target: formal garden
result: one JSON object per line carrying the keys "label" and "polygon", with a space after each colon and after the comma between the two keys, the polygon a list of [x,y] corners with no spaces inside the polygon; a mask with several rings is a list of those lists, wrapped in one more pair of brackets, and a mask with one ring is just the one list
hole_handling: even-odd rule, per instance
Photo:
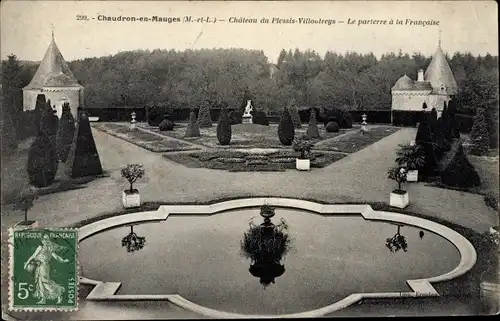
{"label": "formal garden", "polygon": [[[2,217],[18,229],[55,225],[80,229],[81,268],[80,288],[81,314],[119,308],[114,303],[125,300],[131,305],[140,301],[144,310],[154,309],[154,302],[166,303],[158,310],[167,315],[179,307],[181,316],[236,317],[257,315],[304,316],[334,316],[368,307],[401,306],[438,312],[435,302],[443,302],[443,309],[466,306],[469,312],[490,313],[499,307],[492,290],[498,287],[498,146],[487,110],[478,106],[470,134],[460,133],[455,98],[446,103],[441,114],[423,104],[417,128],[404,128],[374,121],[365,116],[354,122],[352,113],[343,108],[325,107],[300,110],[295,103],[281,103],[276,119],[245,95],[238,110],[222,106],[214,116],[208,103],[189,110],[189,118],[180,120],[169,108],[147,107],[144,121],[137,121],[135,111],[126,122],[99,122],[84,109],[75,118],[66,104],[59,120],[50,101],[40,94],[35,109],[22,115],[33,125],[34,135],[23,140],[2,159]],[[5,286],[5,264],[3,260],[1,286]]]}

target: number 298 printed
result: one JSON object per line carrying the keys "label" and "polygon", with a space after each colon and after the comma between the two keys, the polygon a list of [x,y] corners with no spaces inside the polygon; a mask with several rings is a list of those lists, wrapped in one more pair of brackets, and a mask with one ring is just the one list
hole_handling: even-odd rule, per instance
{"label": "number 298 printed", "polygon": [[10,250],[9,273],[9,310],[16,311],[76,311],[78,307],[78,234],[76,229],[28,229],[26,230],[10,230],[9,241]]}

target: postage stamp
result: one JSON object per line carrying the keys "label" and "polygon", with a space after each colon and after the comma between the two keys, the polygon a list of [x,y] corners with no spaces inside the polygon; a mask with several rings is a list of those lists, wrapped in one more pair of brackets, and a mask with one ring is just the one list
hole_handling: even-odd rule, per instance
{"label": "postage stamp", "polygon": [[9,229],[9,310],[14,311],[64,311],[69,312],[78,310],[78,233],[76,229],[57,228],[53,229],[28,229],[23,230]]}

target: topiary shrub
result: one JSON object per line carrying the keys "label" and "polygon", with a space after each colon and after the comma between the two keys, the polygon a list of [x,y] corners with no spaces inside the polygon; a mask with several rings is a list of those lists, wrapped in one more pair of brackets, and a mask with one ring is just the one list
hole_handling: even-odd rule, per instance
{"label": "topiary shrub", "polygon": [[262,111],[256,111],[253,115],[252,122],[255,124],[267,126],[269,126],[269,121],[268,121],[266,113]]}
{"label": "topiary shrub", "polygon": [[40,132],[35,139],[30,147],[30,149],[28,154],[27,167],[28,176],[30,184],[36,187],[48,187],[55,179],[58,167],[58,155],[55,147],[51,142],[49,137]]}
{"label": "topiary shrub", "polygon": [[470,135],[472,145],[470,151],[471,154],[480,156],[484,155],[488,152],[489,146],[489,139],[488,126],[486,118],[486,110],[483,108],[477,108],[474,123]]}
{"label": "topiary shrub", "polygon": [[351,113],[347,111],[342,111],[343,117],[343,119],[341,123],[340,122],[340,127],[343,128],[352,128],[353,121]]}
{"label": "topiary shrub", "polygon": [[311,108],[310,110],[310,114],[308,126],[306,134],[306,137],[310,139],[314,138],[318,138],[320,137],[319,132],[317,125],[316,118],[316,110],[315,108]]}
{"label": "topiary shrub", "polygon": [[76,132],[67,162],[69,166],[68,171],[68,175],[73,178],[89,176],[100,175],[103,173],[99,156],[90,126],[88,115],[84,110],[80,115],[77,125]]}
{"label": "topiary shrub", "polygon": [[48,136],[52,145],[56,148],[57,144],[57,135],[59,123],[59,120],[56,114],[56,110],[53,109],[46,104],[46,109],[42,112],[42,116],[40,122],[39,129],[41,134]]}
{"label": "topiary shrub", "polygon": [[291,117],[294,127],[295,128],[300,128],[302,127],[301,124],[300,116],[297,108],[295,105],[291,105],[289,109],[289,113]]}
{"label": "topiary shrub", "polygon": [[229,145],[231,138],[232,133],[231,126],[227,112],[225,110],[221,110],[220,116],[219,119],[217,126],[217,138],[220,144],[223,145]]}
{"label": "topiary shrub", "polygon": [[281,116],[280,121],[278,128],[278,136],[280,141],[283,145],[288,146],[292,145],[294,139],[295,133],[295,131],[293,121],[288,110],[289,109],[285,107]]}
{"label": "topiary shrub", "polygon": [[463,188],[467,188],[481,185],[480,184],[480,179],[478,174],[472,164],[468,160],[464,152],[461,144],[459,144],[457,151],[453,158],[445,169],[441,173],[441,182],[445,185],[453,187]]}
{"label": "topiary shrub", "polygon": [[35,113],[34,120],[36,128],[36,133],[38,133],[40,129],[40,122],[45,110],[46,110],[46,99],[45,95],[41,94],[37,95],[36,103],[34,111]]}
{"label": "topiary shrub", "polygon": [[205,105],[207,104],[201,106],[199,111],[198,116],[197,122],[200,128],[212,127],[212,122],[210,114],[210,109],[209,105]]}
{"label": "topiary shrub", "polygon": [[0,120],[1,138],[0,143],[1,141],[1,150],[4,152],[8,150],[10,151],[15,149],[17,147],[18,141],[14,123],[10,114],[10,113],[3,109],[0,110],[1,116]]}
{"label": "topiary shrub", "polygon": [[164,117],[164,110],[158,106],[154,106],[152,107],[146,107],[147,120],[149,125],[155,127],[159,126],[159,124],[163,121]]}
{"label": "topiary shrub", "polygon": [[447,113],[449,118],[449,124],[452,138],[460,138],[459,126],[456,120],[457,109],[455,99],[451,99],[448,103]]}
{"label": "topiary shrub", "polygon": [[236,111],[232,111],[229,113],[229,117],[231,125],[240,124],[242,123],[242,114],[240,112]]}
{"label": "topiary shrub", "polygon": [[451,146],[450,142],[446,139],[443,129],[444,130],[442,123],[443,123],[443,119],[441,116],[437,121],[434,136],[435,151],[437,159],[440,160],[446,151],[450,151]]}
{"label": "topiary shrub", "polygon": [[326,127],[326,131],[329,132],[338,132],[339,130],[339,126],[337,122],[333,121],[331,122],[329,122]]}
{"label": "topiary shrub", "polygon": [[58,156],[60,161],[64,163],[67,161],[68,156],[73,140],[75,132],[75,120],[71,112],[69,103],[65,103],[62,107],[62,113],[58,128],[57,134],[57,138],[56,143]]}
{"label": "topiary shrub", "polygon": [[200,135],[200,133],[198,125],[196,119],[196,115],[194,111],[191,111],[190,114],[189,121],[186,129],[185,136],[186,137],[199,137]]}
{"label": "topiary shrub", "polygon": [[432,131],[431,126],[429,123],[430,112],[423,112],[419,125],[415,141],[424,150],[425,156],[425,164],[423,168],[419,172],[419,176],[422,175],[422,179],[424,180],[430,176],[434,175],[436,171],[438,162],[438,158],[436,154],[435,145]]}
{"label": "topiary shrub", "polygon": [[164,118],[162,121],[159,125],[159,130],[162,131],[171,131],[173,130],[175,125],[173,121],[170,120],[170,115],[166,114],[165,116],[164,114]]}

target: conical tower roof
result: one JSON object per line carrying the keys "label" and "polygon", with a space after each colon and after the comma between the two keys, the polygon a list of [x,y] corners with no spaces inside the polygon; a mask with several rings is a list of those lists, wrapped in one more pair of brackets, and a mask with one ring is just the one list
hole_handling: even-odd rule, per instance
{"label": "conical tower roof", "polygon": [[52,40],[37,71],[29,84],[23,89],[41,89],[44,87],[81,87],[62,55],[55,42],[54,36],[52,36]]}
{"label": "conical tower roof", "polygon": [[439,90],[443,86],[445,87],[447,93],[453,95],[458,92],[458,86],[454,77],[451,69],[448,63],[445,55],[442,50],[439,44],[437,50],[432,59],[425,73],[424,77],[426,81],[430,82],[432,88]]}

